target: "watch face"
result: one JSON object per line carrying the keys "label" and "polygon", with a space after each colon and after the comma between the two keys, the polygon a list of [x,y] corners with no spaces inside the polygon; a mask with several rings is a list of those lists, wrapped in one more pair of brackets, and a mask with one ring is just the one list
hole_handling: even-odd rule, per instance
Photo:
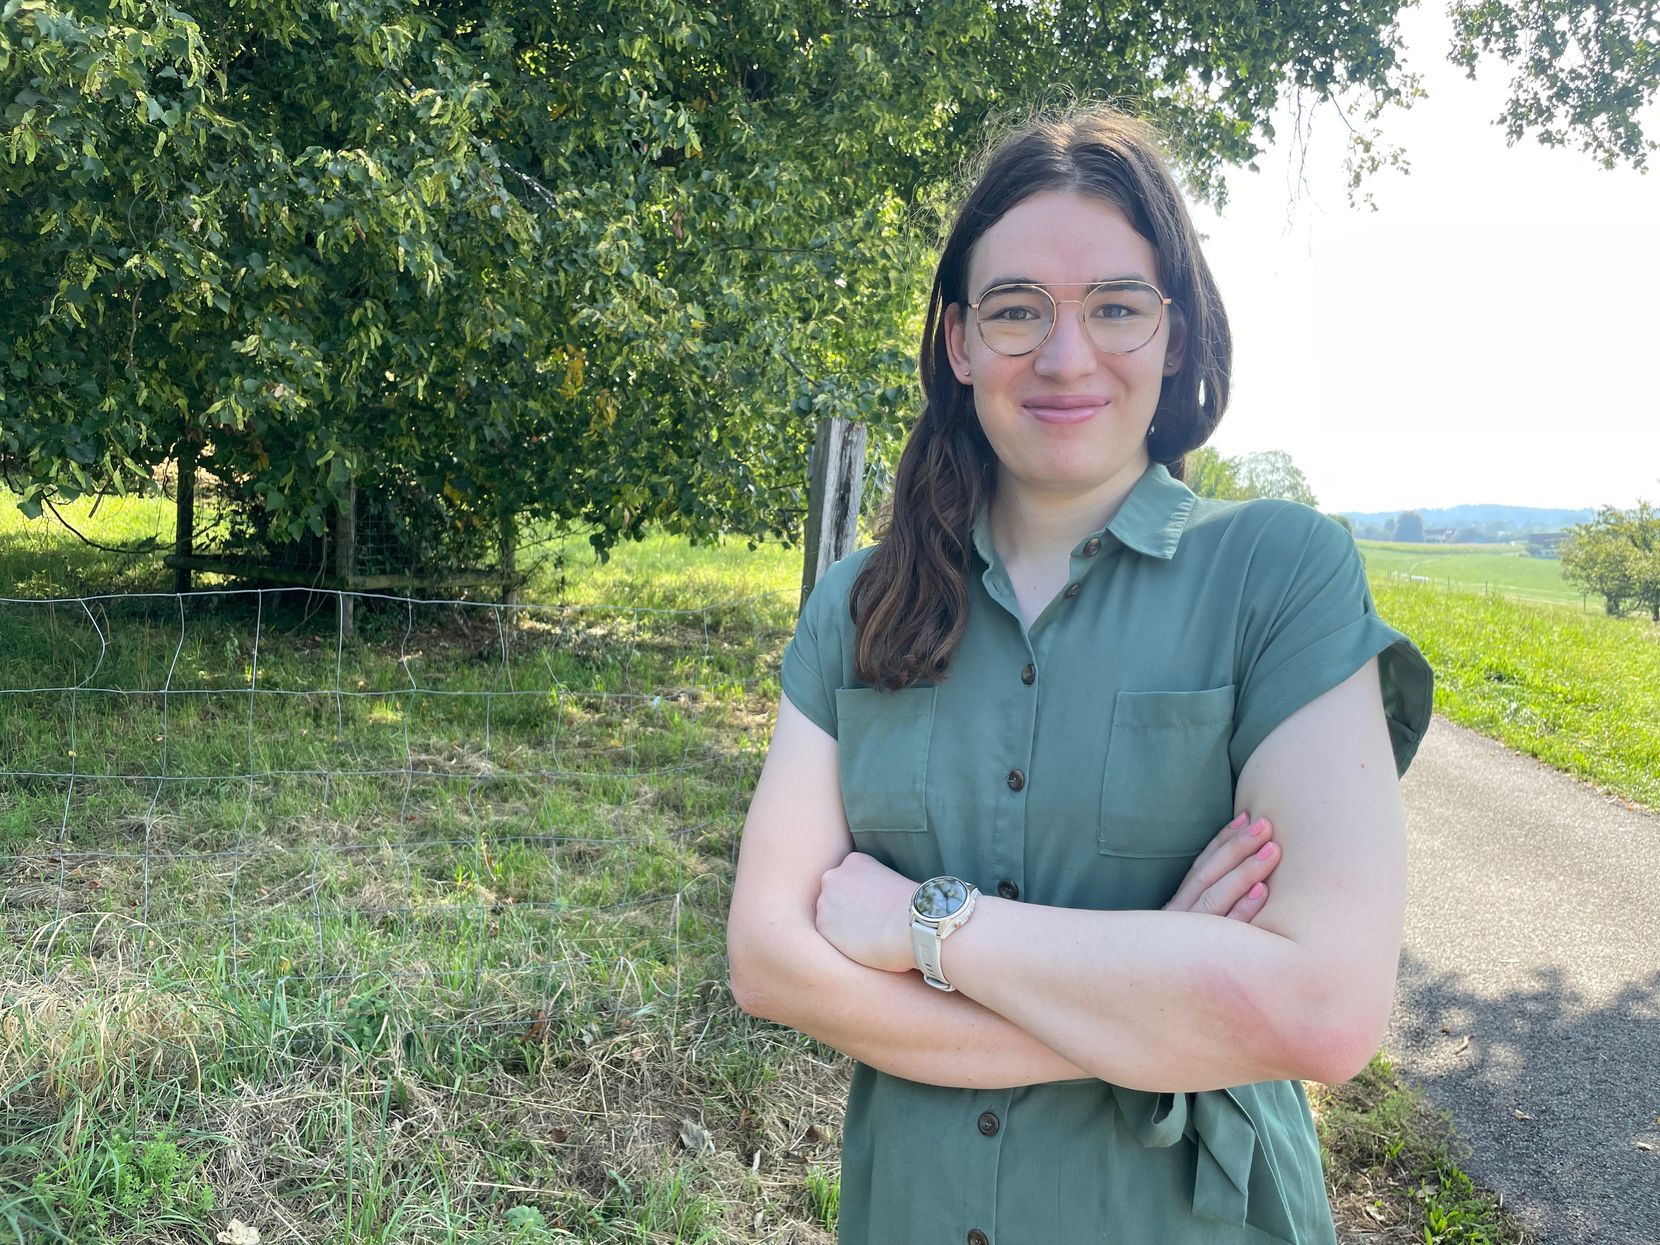
{"label": "watch face", "polygon": [[915,894],[913,905],[918,915],[930,920],[944,920],[955,914],[966,903],[968,891],[967,885],[959,879],[952,877],[937,877],[922,883]]}

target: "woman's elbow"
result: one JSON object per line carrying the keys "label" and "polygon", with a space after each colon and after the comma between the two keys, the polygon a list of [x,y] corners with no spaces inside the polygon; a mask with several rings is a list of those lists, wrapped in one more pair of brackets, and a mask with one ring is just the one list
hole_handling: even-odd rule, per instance
{"label": "woman's elbow", "polygon": [[750,934],[739,921],[730,921],[727,934],[728,985],[736,1004],[743,1012],[761,1019],[779,1021],[784,983],[780,981],[780,967],[775,957],[766,954],[766,941]]}
{"label": "woman's elbow", "polygon": [[1327,1007],[1314,1009],[1306,1024],[1302,1025],[1293,1044],[1299,1079],[1335,1084],[1346,1082],[1361,1072],[1380,1048],[1386,1031],[1393,998],[1393,988],[1387,991],[1375,990],[1334,993]]}
{"label": "woman's elbow", "polygon": [[739,959],[729,951],[729,967],[728,984],[735,1003],[741,1011],[757,1018],[772,1020],[776,1018],[773,1014],[776,1010],[774,994],[765,986],[765,979],[748,966],[741,967]]}

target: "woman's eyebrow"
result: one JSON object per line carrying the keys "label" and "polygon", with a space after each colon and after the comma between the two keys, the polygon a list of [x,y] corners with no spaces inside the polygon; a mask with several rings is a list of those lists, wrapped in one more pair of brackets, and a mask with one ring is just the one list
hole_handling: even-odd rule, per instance
{"label": "woman's eyebrow", "polygon": [[[1001,275],[986,281],[980,289],[976,302],[988,291],[1003,285],[1031,285],[1044,286],[1045,284],[1027,276],[1017,275]],[[1135,272],[1097,278],[1093,280],[1070,283],[1055,283],[1061,285],[1074,285],[1085,286],[1126,282],[1137,282],[1152,284],[1151,278]]]}

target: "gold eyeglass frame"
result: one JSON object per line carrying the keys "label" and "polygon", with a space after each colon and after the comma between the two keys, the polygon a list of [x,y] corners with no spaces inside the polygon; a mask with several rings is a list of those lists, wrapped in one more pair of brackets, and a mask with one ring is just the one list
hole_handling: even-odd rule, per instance
{"label": "gold eyeglass frame", "polygon": [[[1024,357],[1041,349],[1053,334],[1059,315],[1059,307],[1068,303],[1080,306],[1080,320],[1083,321],[1083,308],[1089,297],[1102,287],[1120,288],[1138,286],[1152,290],[1160,301],[1159,317],[1147,339],[1132,349],[1124,351],[1115,351],[1098,345],[1088,329],[1087,322],[1083,326],[1085,336],[1096,349],[1115,355],[1127,355],[1143,348],[1155,338],[1163,322],[1166,308],[1172,305],[1173,300],[1151,282],[1130,279],[1101,281],[1089,285],[1081,299],[1057,299],[1046,285],[1033,282],[1008,282],[984,290],[979,301],[965,304],[975,312],[976,330],[984,344],[1002,357],[1015,358]],[[1028,350],[1013,355],[1000,350],[986,338],[979,310],[984,301],[995,293],[1010,289],[1033,289],[1041,291],[1050,301],[1053,309],[1048,330],[1042,340]]]}

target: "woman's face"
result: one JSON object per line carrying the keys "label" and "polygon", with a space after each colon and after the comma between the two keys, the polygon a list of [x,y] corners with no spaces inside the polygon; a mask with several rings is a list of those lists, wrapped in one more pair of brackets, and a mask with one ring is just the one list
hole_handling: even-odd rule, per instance
{"label": "woman's face", "polygon": [[1152,242],[1137,233],[1117,205],[1070,191],[1044,191],[1021,201],[981,236],[970,252],[966,286],[970,303],[994,286],[1015,281],[1045,285],[1059,304],[1052,333],[1039,349],[1014,358],[988,348],[975,325],[976,312],[956,303],[946,311],[947,349],[958,381],[973,388],[977,416],[999,462],[999,486],[1073,500],[1124,494],[1147,467],[1146,433],[1158,404],[1162,379],[1180,367],[1179,342],[1172,343],[1173,318],[1168,307],[1154,338],[1127,355],[1101,351],[1085,333],[1079,302],[1090,285],[1103,281],[1129,279],[1160,283]]}

